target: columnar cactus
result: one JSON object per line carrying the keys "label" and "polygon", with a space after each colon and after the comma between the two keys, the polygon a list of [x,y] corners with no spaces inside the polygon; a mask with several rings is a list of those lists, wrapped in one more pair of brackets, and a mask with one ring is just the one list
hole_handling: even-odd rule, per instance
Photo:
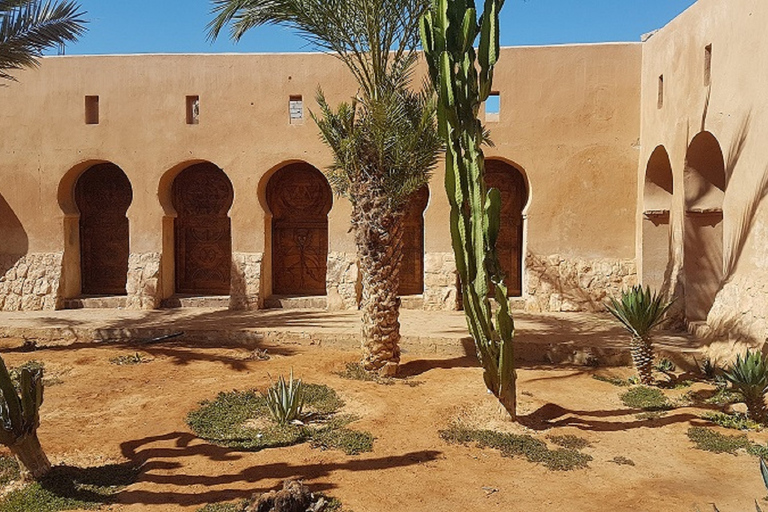
{"label": "columnar cactus", "polygon": [[[501,196],[497,189],[486,190],[484,175],[484,156],[481,147],[485,139],[483,127],[478,117],[481,106],[491,92],[494,67],[499,57],[499,13],[504,0],[485,0],[484,9],[478,20],[474,0],[432,0],[431,10],[421,19],[421,38],[433,85],[438,95],[438,121],[440,134],[446,143],[446,187],[451,209],[451,234],[469,330],[475,342],[479,359],[484,369],[484,379],[487,386],[514,419],[516,414],[516,377],[513,354],[514,324],[509,309],[504,276],[495,250],[500,226]],[[492,288],[496,304],[494,317],[489,296]],[[479,46],[477,52],[473,46],[479,35]]]}
{"label": "columnar cactus", "polygon": [[8,447],[32,478],[40,479],[51,469],[51,465],[41,446],[37,436],[37,429],[40,423],[39,414],[39,409],[43,401],[42,369],[22,369],[20,376],[20,397],[17,392],[7,369],[1,357],[0,360],[0,443]]}

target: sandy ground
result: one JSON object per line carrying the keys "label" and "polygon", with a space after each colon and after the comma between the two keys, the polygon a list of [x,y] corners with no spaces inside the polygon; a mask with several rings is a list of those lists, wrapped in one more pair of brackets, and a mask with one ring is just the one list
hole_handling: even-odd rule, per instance
{"label": "sandy ground", "polygon": [[[128,460],[144,465],[138,481],[119,494],[119,511],[192,511],[204,504],[242,498],[277,487],[286,478],[303,478],[313,490],[337,496],[354,512],[421,512],[486,510],[515,511],[710,511],[714,501],[723,512],[754,511],[754,499],[766,495],[755,457],[720,455],[695,450],[685,435],[690,425],[704,424],[693,409],[677,409],[661,420],[640,421],[619,402],[619,388],[590,378],[594,370],[578,367],[527,367],[518,372],[521,421],[531,429],[505,422],[493,398],[487,394],[474,358],[405,358],[402,371],[419,385],[388,385],[344,380],[332,373],[356,358],[357,353],[310,346],[270,346],[268,361],[249,361],[247,349],[192,346],[182,343],[168,343],[140,349],[155,359],[151,363],[133,366],[114,366],[109,359],[136,350],[123,345],[85,343],[42,349],[30,354],[13,350],[16,340],[2,340],[3,356],[11,366],[33,358],[45,362],[48,372],[58,375],[62,383],[48,388],[42,411],[41,440],[54,463],[91,465]],[[347,410],[363,417],[352,427],[371,431],[377,437],[373,453],[354,456],[302,446],[243,453],[211,445],[195,437],[184,422],[186,414],[202,400],[233,389],[264,388],[270,382],[269,375],[287,374],[291,368],[306,381],[331,385],[347,401]],[[576,434],[593,442],[585,451],[594,457],[589,469],[556,473],[522,459],[502,458],[497,451],[449,445],[439,438],[438,431],[458,416],[518,432],[526,431],[543,439],[549,434]],[[630,457],[637,466],[620,466],[609,461],[616,456]],[[765,435],[751,434],[754,439],[765,441]]]}

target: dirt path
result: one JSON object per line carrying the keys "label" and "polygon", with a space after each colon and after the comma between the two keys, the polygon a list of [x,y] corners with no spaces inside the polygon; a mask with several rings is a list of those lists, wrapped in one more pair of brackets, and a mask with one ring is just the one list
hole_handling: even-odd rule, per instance
{"label": "dirt path", "polygon": [[[128,460],[145,464],[139,481],[120,494],[120,511],[191,511],[204,504],[241,498],[276,487],[284,478],[304,478],[312,489],[335,495],[356,512],[422,512],[483,510],[516,511],[678,511],[710,510],[714,501],[723,512],[753,510],[753,500],[766,495],[754,457],[719,455],[694,450],[685,433],[690,424],[702,424],[693,410],[679,409],[657,421],[640,421],[619,402],[617,388],[591,378],[588,370],[579,368],[527,369],[520,370],[521,414],[534,435],[575,434],[590,440],[594,446],[584,451],[594,457],[589,469],[556,473],[522,459],[502,458],[497,451],[448,445],[439,438],[438,431],[459,415],[470,421],[479,418],[520,433],[524,427],[508,425],[482,384],[481,373],[471,358],[406,359],[403,368],[411,383],[385,386],[370,382],[346,381],[333,374],[357,354],[307,346],[271,347],[269,362],[246,361],[248,350],[196,347],[171,342],[145,350],[155,361],[137,366],[114,366],[108,360],[129,351],[105,344],[90,344],[44,349],[31,354],[7,352],[2,355],[11,366],[33,358],[45,362],[48,372],[60,375],[62,383],[48,388],[42,412],[41,440],[54,461],[91,465]],[[363,417],[353,427],[371,431],[377,438],[373,453],[354,456],[302,446],[244,453],[216,447],[194,437],[185,423],[185,416],[201,400],[214,397],[218,392],[267,386],[270,378],[291,370],[306,381],[331,385],[346,399],[347,410]],[[635,461],[635,467],[607,462],[620,455]]]}

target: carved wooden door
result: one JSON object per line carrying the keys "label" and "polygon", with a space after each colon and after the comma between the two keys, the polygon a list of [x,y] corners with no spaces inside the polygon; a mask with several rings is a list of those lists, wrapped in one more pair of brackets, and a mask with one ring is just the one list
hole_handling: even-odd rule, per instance
{"label": "carved wooden door", "polygon": [[332,205],[332,192],[323,174],[307,163],[296,163],[288,165],[280,170],[270,179],[267,189],[267,201],[273,216],[272,221],[272,267],[273,293],[279,295],[324,295],[326,291],[326,281],[328,250],[328,221],[327,217]]}
{"label": "carved wooden door", "polygon": [[429,187],[423,187],[414,193],[408,205],[404,218],[402,250],[402,259],[400,271],[400,280],[399,295],[415,295],[422,294],[424,290],[424,213],[429,200]]}
{"label": "carved wooden door", "polygon": [[229,295],[232,256],[231,243],[231,223],[227,214],[233,202],[233,190],[227,175],[213,164],[205,163],[192,166],[181,172],[176,178],[173,185],[173,201],[177,214],[175,221],[176,293],[207,295]]}
{"label": "carved wooden door", "polygon": [[489,188],[496,188],[500,190],[502,203],[501,220],[501,227],[497,244],[497,251],[502,268],[506,275],[506,284],[508,288],[508,296],[522,296],[523,238],[523,210],[526,204],[528,195],[526,184],[522,173],[512,166],[503,162],[489,159],[486,163],[486,183]]}
{"label": "carved wooden door", "polygon": [[98,164],[85,171],[77,181],[75,189],[75,198],[80,214],[81,294],[86,295],[126,295],[126,287],[129,253],[129,223],[126,213],[132,201],[132,189],[128,178],[120,168],[113,164]]}

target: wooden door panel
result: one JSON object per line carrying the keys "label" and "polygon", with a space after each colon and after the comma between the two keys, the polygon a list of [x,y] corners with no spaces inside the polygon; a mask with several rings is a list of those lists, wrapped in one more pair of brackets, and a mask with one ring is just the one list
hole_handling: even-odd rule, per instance
{"label": "wooden door panel", "polygon": [[173,189],[175,207],[177,211],[175,222],[176,286],[177,293],[211,295],[227,295],[230,291],[232,257],[231,240],[231,222],[227,215],[233,199],[233,192],[230,181],[223,172],[212,164],[198,164],[183,171],[175,179]]}
{"label": "wooden door panel", "polygon": [[126,295],[126,286],[129,254],[130,250],[129,233],[129,223],[126,213],[132,201],[132,190],[129,180],[122,170],[113,164],[99,164],[85,171],[76,184],[75,197],[80,213],[81,293],[85,295]]}
{"label": "wooden door panel", "polygon": [[295,163],[286,166],[278,171],[270,180],[267,187],[267,201],[273,216],[272,221],[272,271],[273,293],[280,295],[324,295],[326,291],[326,283],[328,248],[328,223],[327,216],[332,204],[332,193],[326,179],[317,169],[306,163]]}
{"label": "wooden door panel", "polygon": [[414,193],[406,210],[403,223],[402,258],[400,272],[399,296],[416,295],[424,293],[424,212],[429,200],[429,190],[426,186]]}

